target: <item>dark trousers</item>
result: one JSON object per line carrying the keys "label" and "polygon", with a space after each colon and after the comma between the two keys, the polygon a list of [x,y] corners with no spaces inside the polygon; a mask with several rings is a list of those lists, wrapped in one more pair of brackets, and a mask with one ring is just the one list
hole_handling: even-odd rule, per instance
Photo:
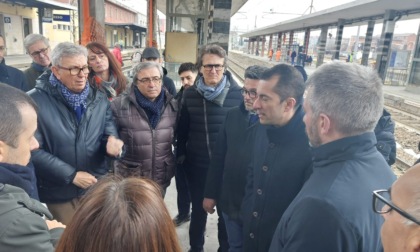
{"label": "dark trousers", "polygon": [[175,177],[176,186],[177,192],[177,200],[178,214],[180,217],[187,216],[190,212],[191,199],[190,194],[189,187],[187,181],[186,173],[184,168],[183,165],[178,165],[176,170]]}
{"label": "dark trousers", "polygon": [[[207,169],[203,169],[196,167],[191,167],[191,165],[188,165],[187,172],[188,186],[189,184],[191,199],[192,207],[189,234],[190,242],[190,246],[192,251],[199,251],[203,250],[204,242],[204,235],[206,227],[207,218],[207,214],[203,208],[202,204],[204,196],[204,190],[206,179]],[[218,234],[219,246],[218,252],[227,252],[229,247],[227,238],[227,234],[225,225],[221,209],[217,208],[217,212],[219,217],[218,222]]]}

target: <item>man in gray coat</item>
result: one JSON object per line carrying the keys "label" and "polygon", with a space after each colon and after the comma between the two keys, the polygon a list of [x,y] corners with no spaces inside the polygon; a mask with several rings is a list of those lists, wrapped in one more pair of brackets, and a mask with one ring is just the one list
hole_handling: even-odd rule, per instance
{"label": "man in gray coat", "polygon": [[32,150],[36,149],[40,146],[34,136],[37,126],[37,107],[33,101],[27,95],[21,91],[5,84],[0,84],[0,174],[0,226],[0,251],[9,251],[38,252],[54,251],[54,246],[63,231],[64,225],[56,221],[51,221],[52,217],[51,213],[38,201],[33,199],[36,189],[33,171],[25,166],[28,164]]}

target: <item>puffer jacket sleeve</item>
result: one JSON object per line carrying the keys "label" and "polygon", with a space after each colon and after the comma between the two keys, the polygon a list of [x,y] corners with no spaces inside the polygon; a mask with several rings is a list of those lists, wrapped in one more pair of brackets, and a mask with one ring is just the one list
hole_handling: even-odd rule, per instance
{"label": "puffer jacket sleeve", "polygon": [[[176,153],[177,157],[184,156],[186,155],[186,147],[188,139],[189,127],[189,114],[186,103],[186,99],[182,99],[182,103],[181,108],[180,115],[177,127],[177,134],[176,132],[177,140],[176,138],[177,149]],[[185,96],[187,92],[186,91],[183,95]]]}
{"label": "puffer jacket sleeve", "polygon": [[54,183],[58,185],[62,185],[63,183],[68,184],[72,183],[77,171],[74,167],[61,160],[61,159],[44,150],[43,147],[43,136],[38,130],[35,135],[36,138],[39,143],[39,149],[32,152],[32,161],[36,167],[36,171],[37,175],[50,182]]}
{"label": "puffer jacket sleeve", "polygon": [[390,113],[384,109],[383,113],[378,122],[374,130],[375,135],[377,139],[377,144],[376,146],[378,150],[384,157],[388,164],[391,165],[395,163],[396,155],[396,145],[395,138],[394,134],[395,124],[391,117]]}

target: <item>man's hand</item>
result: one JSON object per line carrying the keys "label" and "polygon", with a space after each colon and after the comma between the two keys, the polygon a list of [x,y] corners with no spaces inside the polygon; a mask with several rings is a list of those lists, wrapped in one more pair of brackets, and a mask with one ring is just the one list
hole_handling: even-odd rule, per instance
{"label": "man's hand", "polygon": [[213,214],[215,212],[216,200],[208,198],[204,198],[203,203],[203,207],[205,211],[211,214]]}
{"label": "man's hand", "polygon": [[109,136],[107,142],[106,148],[107,154],[114,157],[118,157],[122,152],[122,148],[124,144],[123,141],[120,140],[113,136]]}
{"label": "man's hand", "polygon": [[56,228],[66,228],[66,226],[60,222],[59,222],[56,220],[45,220],[49,230]]}
{"label": "man's hand", "polygon": [[82,171],[78,171],[76,174],[75,178],[74,176],[73,184],[83,189],[86,189],[97,182],[97,180],[94,176],[89,173]]}

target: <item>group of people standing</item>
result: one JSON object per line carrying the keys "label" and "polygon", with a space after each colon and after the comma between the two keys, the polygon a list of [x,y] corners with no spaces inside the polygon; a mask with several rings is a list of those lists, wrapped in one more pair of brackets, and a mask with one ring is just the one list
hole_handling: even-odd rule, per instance
{"label": "group of people standing", "polygon": [[[390,167],[395,151],[393,123],[383,109],[382,83],[377,74],[362,66],[335,62],[321,66],[307,81],[298,69],[288,64],[280,64],[270,68],[252,66],[246,69],[244,84],[241,88],[228,70],[226,50],[217,45],[206,45],[201,48],[197,62],[182,64],[178,72],[183,86],[178,93],[160,65],[160,55],[156,48],[145,48],[140,61],[134,68],[134,79],[130,80],[122,74],[121,66],[108,48],[94,41],[85,47],[68,43],[59,43],[52,51],[46,39],[40,35],[29,35],[24,44],[34,61],[29,71],[31,78],[23,80],[24,84],[34,81],[34,87],[27,94],[0,83],[0,172],[8,175],[0,176],[0,224],[5,235],[0,235],[0,249],[10,251],[25,247],[22,251],[60,251],[181,251],[174,227],[190,220],[189,233],[190,252],[204,251],[207,214],[217,212],[219,219],[218,225],[219,251],[382,251],[381,234],[382,217],[375,213],[390,214],[392,209],[415,224],[420,217],[409,203],[395,206],[388,194],[395,177]],[[174,174],[178,191],[179,214],[172,221],[162,200]],[[392,228],[382,229],[386,252],[394,251],[386,240]],[[4,40],[0,36],[0,59],[3,63]],[[9,82],[16,84],[18,79],[10,80],[11,70],[7,67]],[[420,239],[408,244],[420,246]],[[13,85],[27,91],[28,87]],[[46,202],[47,209],[38,202]],[[42,216],[56,221],[45,221]],[[117,176],[106,177],[110,172]],[[20,221],[17,229],[14,220]]]}

